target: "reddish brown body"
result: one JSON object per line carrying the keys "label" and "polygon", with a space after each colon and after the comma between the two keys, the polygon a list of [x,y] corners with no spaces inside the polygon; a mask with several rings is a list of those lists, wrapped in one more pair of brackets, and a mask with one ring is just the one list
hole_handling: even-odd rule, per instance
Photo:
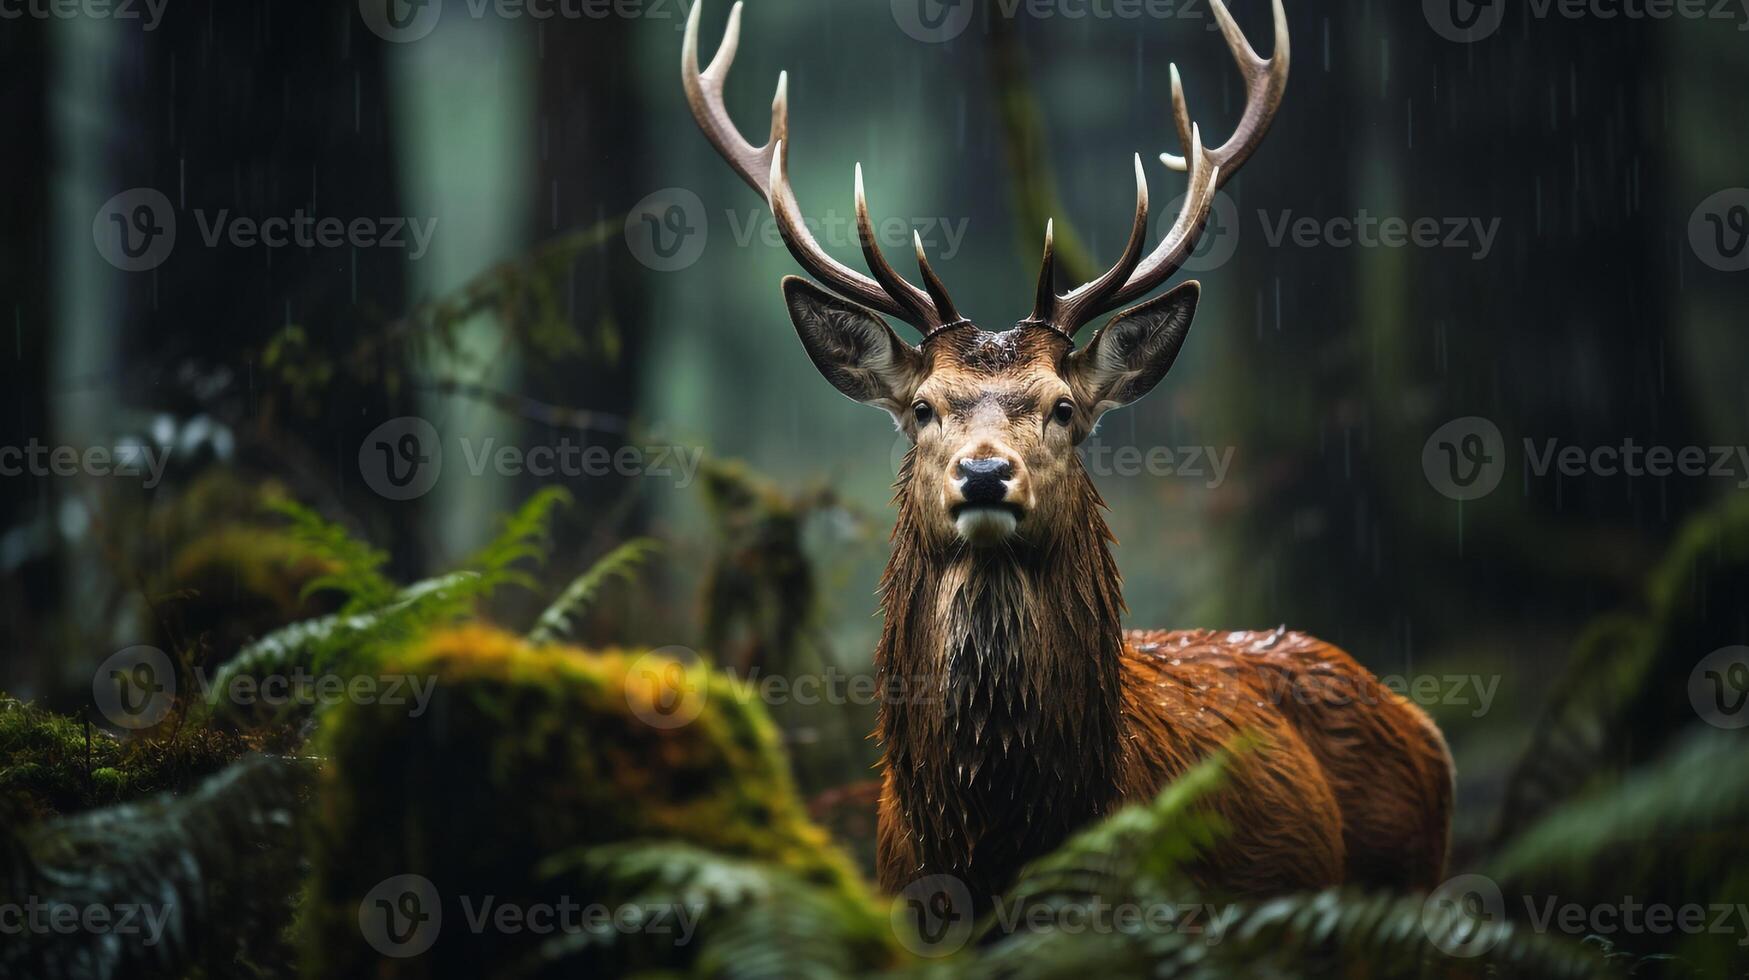
{"label": "reddish brown body", "polygon": [[[1422,710],[1384,687],[1345,652],[1306,635],[1288,632],[1134,631],[1125,633],[1119,671],[1122,693],[1115,768],[1102,810],[1152,797],[1177,776],[1247,732],[1263,736],[1262,745],[1240,756],[1229,770],[1229,785],[1210,802],[1231,829],[1223,843],[1198,870],[1203,883],[1237,895],[1257,895],[1318,888],[1348,882],[1401,889],[1431,890],[1442,879],[1449,839],[1453,770],[1444,738]],[[974,867],[936,868],[908,844],[896,772],[887,769],[879,813],[879,876],[883,888],[896,891],[925,874],[949,869],[963,875]],[[997,892],[1018,868],[977,868],[970,876]]]}

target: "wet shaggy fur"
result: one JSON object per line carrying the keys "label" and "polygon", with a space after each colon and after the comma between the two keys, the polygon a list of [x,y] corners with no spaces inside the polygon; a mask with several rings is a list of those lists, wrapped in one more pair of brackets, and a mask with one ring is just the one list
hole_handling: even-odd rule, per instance
{"label": "wet shaggy fur", "polygon": [[1452,767],[1443,739],[1422,710],[1389,691],[1345,652],[1297,632],[1121,631],[1119,580],[1091,483],[1086,484],[1094,520],[1072,541],[1049,548],[957,549],[945,554],[922,553],[900,525],[884,584],[886,621],[877,660],[889,690],[900,692],[885,705],[879,731],[885,754],[878,843],[880,884],[891,892],[932,873],[958,875],[982,902],[1002,891],[1023,864],[1056,848],[1072,831],[1128,802],[1150,799],[1168,782],[1244,733],[1262,736],[1262,744],[1237,759],[1227,788],[1211,802],[1231,833],[1197,872],[1206,887],[1232,895],[1264,895],[1351,882],[1403,889],[1431,889],[1442,879],[1451,813]]}
{"label": "wet shaggy fur", "polygon": [[[876,661],[888,693],[877,731],[885,754],[877,849],[881,886],[895,892],[929,874],[957,875],[984,905],[1007,886],[1022,865],[1054,849],[1073,831],[1127,803],[1149,799],[1174,778],[1244,734],[1261,738],[1231,766],[1227,787],[1209,803],[1229,824],[1228,837],[1194,872],[1205,888],[1232,896],[1266,895],[1350,882],[1403,889],[1431,889],[1442,879],[1452,811],[1452,766],[1444,741],[1422,710],[1386,689],[1346,653],[1310,637],[1291,632],[1124,632],[1121,585],[1098,492],[1072,454],[1037,494],[1049,520],[1028,519],[1019,534],[995,547],[976,547],[943,535],[926,449],[913,451],[898,481],[899,518],[882,587],[884,626]],[[1061,356],[1023,336],[975,334],[924,345],[932,385],[946,377],[967,390],[1023,389],[1045,371],[1061,372]],[[1030,470],[1042,465],[1034,450],[1019,449]]]}

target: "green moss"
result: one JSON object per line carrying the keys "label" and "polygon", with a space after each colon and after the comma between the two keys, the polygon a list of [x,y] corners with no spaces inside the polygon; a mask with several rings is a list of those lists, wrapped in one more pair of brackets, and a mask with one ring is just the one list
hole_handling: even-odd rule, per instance
{"label": "green moss", "polygon": [[28,822],[136,800],[161,791],[185,789],[239,757],[247,748],[241,739],[224,733],[197,730],[169,733],[157,738],[120,739],[102,728],[0,695],[0,796],[16,819]]}
{"label": "green moss", "polygon": [[[866,890],[846,859],[804,815],[771,723],[742,686],[713,671],[631,651],[588,654],[562,647],[534,647],[509,634],[474,626],[435,634],[390,660],[385,671],[435,682],[434,695],[423,714],[406,705],[349,704],[336,709],[326,722],[320,745],[327,758],[312,843],[313,879],[304,922],[312,975],[479,975],[533,950],[545,937],[525,933],[473,935],[466,925],[465,898],[476,911],[485,896],[510,906],[596,901],[587,878],[542,876],[542,861],[582,848],[647,839],[680,842],[727,856],[770,862],[813,887],[827,889],[872,910]],[[360,936],[359,904],[379,882],[408,873],[429,878],[442,897],[444,925],[434,948],[419,957],[382,961]],[[685,967],[693,950],[669,947],[667,967]]]}

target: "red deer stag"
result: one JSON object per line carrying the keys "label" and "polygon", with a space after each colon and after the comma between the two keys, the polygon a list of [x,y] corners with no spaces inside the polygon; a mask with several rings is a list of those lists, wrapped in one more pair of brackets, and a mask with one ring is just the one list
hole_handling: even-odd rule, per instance
{"label": "red deer stag", "polygon": [[[1106,412],[1139,400],[1160,382],[1180,352],[1201,293],[1194,280],[1117,315],[1079,349],[1074,338],[1095,317],[1143,297],[1168,281],[1192,253],[1216,193],[1258,147],[1281,101],[1288,73],[1289,43],[1284,9],[1274,0],[1275,51],[1259,58],[1220,0],[1210,6],[1244,76],[1247,100],[1234,137],[1219,148],[1205,149],[1173,68],[1171,105],[1185,156],[1162,156],[1168,167],[1188,172],[1189,192],[1169,234],[1144,255],[1150,204],[1140,156],[1136,157],[1137,200],[1128,243],[1114,268],[1066,294],[1056,291],[1049,227],[1033,312],[1006,333],[984,332],[960,314],[916,241],[922,289],[896,273],[877,247],[857,168],[855,217],[871,279],[833,259],[804,225],[788,176],[787,75],[779,76],[768,143],[754,147],[734,127],[722,93],[739,41],[741,3],[734,6],[721,47],[707,70],[698,69],[699,4],[686,25],[682,68],[686,94],[699,126],[723,158],[767,200],[793,258],[832,293],[794,276],[782,283],[788,310],[809,358],[840,393],[889,412],[913,443],[896,484],[898,518],[881,592],[884,626],[876,661],[885,678],[929,678],[929,696],[892,698],[878,720],[885,763],[878,832],[879,882],[893,892],[926,875],[954,875],[986,904],[1024,863],[1049,851],[1078,828],[1130,801],[1147,799],[1192,765],[1249,732],[1259,743],[1234,761],[1226,789],[1208,804],[1229,823],[1229,835],[1196,871],[1203,883],[1230,894],[1255,895],[1353,882],[1428,890],[1440,881],[1448,844],[1453,768],[1442,735],[1428,717],[1335,647],[1296,632],[1124,631],[1120,580],[1101,499],[1075,452]],[[923,341],[906,344],[881,315],[914,325]]]}

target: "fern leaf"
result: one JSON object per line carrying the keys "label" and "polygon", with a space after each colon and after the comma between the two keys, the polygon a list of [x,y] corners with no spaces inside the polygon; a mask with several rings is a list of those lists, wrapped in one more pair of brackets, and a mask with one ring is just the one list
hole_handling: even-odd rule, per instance
{"label": "fern leaf", "polygon": [[543,563],[548,555],[552,523],[559,509],[570,504],[573,498],[568,491],[558,487],[548,487],[539,491],[512,514],[502,519],[500,533],[466,563],[466,567],[478,573],[487,593],[503,584],[533,589],[538,586],[526,572],[514,566],[524,562]]}
{"label": "fern leaf", "polygon": [[543,612],[528,635],[529,642],[538,645],[553,644],[571,636],[574,625],[593,605],[601,590],[610,580],[617,579],[628,582],[635,580],[638,568],[660,549],[660,543],[652,539],[635,539],[619,546],[594,564],[568,586],[555,602]]}
{"label": "fern leaf", "polygon": [[356,538],[344,526],[328,521],[314,511],[288,498],[269,501],[268,508],[290,521],[289,533],[318,556],[331,562],[338,570],[313,579],[303,587],[302,598],[323,591],[338,591],[347,598],[342,612],[353,612],[377,607],[393,600],[397,586],[380,571],[389,558],[387,554]]}
{"label": "fern leaf", "polygon": [[234,765],[182,799],[167,797],[44,822],[19,835],[0,827],[0,907],[50,909],[44,915],[102,910],[111,917],[105,929],[39,929],[25,941],[0,942],[0,977],[181,978],[192,974],[235,976],[248,961],[294,960],[291,950],[262,948],[286,934],[300,882],[300,853],[296,847],[301,801],[314,770],[304,764],[257,757]]}
{"label": "fern leaf", "polygon": [[333,614],[292,624],[249,644],[215,672],[206,692],[205,708],[224,714],[232,703],[225,697],[241,678],[288,677],[301,672],[311,673],[328,669],[363,669],[374,662],[377,653],[432,627],[453,621],[467,612],[473,599],[484,589],[479,573],[461,572],[422,582],[400,591],[392,603],[366,612]]}

